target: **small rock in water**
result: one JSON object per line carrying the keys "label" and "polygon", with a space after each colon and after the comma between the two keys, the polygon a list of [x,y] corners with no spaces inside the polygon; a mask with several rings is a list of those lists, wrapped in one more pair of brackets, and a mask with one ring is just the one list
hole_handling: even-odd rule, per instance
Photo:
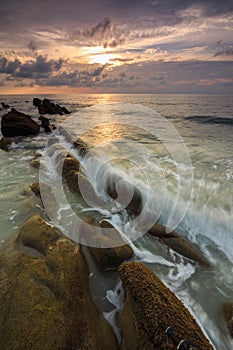
{"label": "small rock in water", "polygon": [[3,137],[0,141],[0,149],[7,151],[9,151],[10,146],[12,145],[12,141],[11,139],[7,137]]}

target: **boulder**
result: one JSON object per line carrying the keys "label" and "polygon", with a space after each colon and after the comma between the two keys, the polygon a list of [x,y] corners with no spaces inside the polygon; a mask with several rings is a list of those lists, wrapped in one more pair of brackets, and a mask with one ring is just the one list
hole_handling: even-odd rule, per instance
{"label": "boulder", "polygon": [[0,346],[1,350],[19,350],[23,349],[38,350],[94,349],[113,350],[118,348],[115,336],[110,326],[99,313],[91,297],[89,287],[89,270],[84,257],[78,246],[76,246],[69,240],[62,238],[60,232],[37,216],[33,216],[21,228],[17,238],[12,239],[5,244],[4,249],[0,254],[0,319],[1,329]]}
{"label": "boulder", "polygon": [[213,348],[202,332],[199,326],[188,310],[183,304],[162,282],[156,275],[141,263],[131,262],[126,262],[121,265],[119,269],[119,274],[123,284],[126,294],[126,299],[120,317],[120,325],[124,341],[124,349],[131,350],[155,349],[164,350],[185,349],[196,349],[209,350]]}
{"label": "boulder", "polygon": [[225,320],[230,334],[233,339],[233,303],[226,303],[224,304],[223,305],[223,309],[222,307],[224,318]]}
{"label": "boulder", "polygon": [[11,139],[7,137],[3,137],[0,141],[0,149],[7,151],[8,151],[12,143],[12,140]]}
{"label": "boulder", "polygon": [[22,136],[34,135],[38,134],[40,130],[40,126],[34,121],[32,120],[30,116],[20,112],[13,108],[12,107],[11,111],[2,117],[1,127],[1,131],[3,135],[3,136],[7,137]]}
{"label": "boulder", "polygon": [[166,233],[168,229],[164,226],[159,224],[156,224],[152,226],[152,228],[147,232],[154,237],[158,237],[160,241],[161,242],[180,254],[185,257],[199,263],[201,265],[208,268],[211,268],[212,266],[208,260],[196,249],[193,246],[190,242],[183,237],[180,236],[177,232],[173,231],[169,233]]}
{"label": "boulder", "polygon": [[[115,269],[119,267],[124,261],[131,259],[134,253],[133,250],[121,236],[117,229],[110,223],[106,220],[102,220],[100,224],[102,235],[98,233],[97,235],[95,232],[95,226],[89,227],[88,233],[85,224],[84,229],[81,226],[81,234],[89,234],[90,240],[90,244],[96,243],[96,247],[90,245],[88,248],[94,260],[100,269],[104,270],[109,269]],[[86,244],[89,243],[88,237],[85,242]],[[108,230],[111,230],[111,234],[109,234]]]}

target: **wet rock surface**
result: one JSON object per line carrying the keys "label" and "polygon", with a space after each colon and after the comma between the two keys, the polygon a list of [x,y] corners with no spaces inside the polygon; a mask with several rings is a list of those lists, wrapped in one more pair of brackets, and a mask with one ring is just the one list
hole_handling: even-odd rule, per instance
{"label": "wet rock surface", "polygon": [[[89,243],[90,245],[88,248],[95,262],[100,269],[104,270],[111,269],[115,269],[119,267],[123,262],[132,258],[134,254],[133,250],[126,242],[121,236],[117,229],[110,223],[106,220],[102,220],[99,227],[98,234],[95,226],[89,226],[89,230],[85,225],[80,229],[81,237],[81,242],[84,235],[85,244]],[[88,233],[89,237],[85,237]],[[90,219],[88,223],[91,223]]]}
{"label": "wet rock surface", "polygon": [[208,260],[198,251],[194,248],[192,244],[183,237],[178,234],[177,232],[173,231],[169,232],[167,228],[165,226],[158,224],[156,224],[147,232],[154,237],[157,237],[164,244],[171,248],[175,251],[187,258],[199,263],[199,264],[208,268],[211,268],[212,266]]}
{"label": "wet rock surface", "polygon": [[0,254],[0,321],[1,329],[0,346],[1,350],[17,350],[28,349],[37,350],[100,349],[113,350],[118,348],[115,336],[109,324],[103,319],[92,300],[89,291],[89,270],[84,257],[78,246],[74,245],[71,241],[63,238],[58,230],[48,224],[38,216],[32,216],[21,228],[17,237],[6,242]]}
{"label": "wet rock surface", "polygon": [[[119,269],[119,274],[126,292],[126,300],[121,314],[120,323],[124,340],[123,349],[132,350],[138,349],[139,350],[148,349],[172,350],[177,349],[180,343],[180,350],[182,345],[189,344],[192,349],[213,350],[213,348],[207,339],[206,339],[197,323],[183,304],[162,282],[156,275],[142,264],[134,262],[125,262]],[[183,349],[190,349],[190,347],[183,347]]]}
{"label": "wet rock surface", "polygon": [[0,149],[7,151],[8,151],[12,143],[12,140],[11,139],[7,137],[3,137],[0,141]]}
{"label": "wet rock surface", "polygon": [[1,126],[1,131],[3,135],[3,136],[8,137],[23,136],[34,135],[38,134],[40,130],[40,126],[35,121],[31,119],[31,116],[25,114],[20,112],[13,108],[12,107],[11,111],[2,117]]}

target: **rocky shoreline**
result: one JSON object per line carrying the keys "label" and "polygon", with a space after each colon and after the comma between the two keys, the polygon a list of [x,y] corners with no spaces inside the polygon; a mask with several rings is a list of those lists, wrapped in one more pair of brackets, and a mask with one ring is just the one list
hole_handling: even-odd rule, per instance
{"label": "rocky shoreline", "polygon": [[[122,334],[122,343],[118,344],[113,330],[97,308],[90,293],[89,282],[89,268],[81,245],[66,238],[55,228],[38,216],[30,217],[20,229],[16,237],[11,237],[3,246],[0,253],[0,321],[1,329],[0,346],[1,350],[42,349],[48,350],[95,349],[147,350],[154,349],[195,349],[214,349],[198,325],[184,305],[163,283],[157,276],[142,264],[134,262],[134,253],[132,247],[124,241],[116,228],[106,220],[97,218],[93,213],[86,219],[90,225],[91,236],[97,236],[95,227],[106,230],[113,230],[118,246],[110,238],[100,234],[95,238],[100,242],[107,242],[108,248],[88,247],[98,269],[104,273],[109,269],[117,270],[126,293],[126,297],[118,326]],[[40,117],[41,126],[29,117],[13,109],[2,118],[1,127],[3,138],[0,142],[0,148],[6,151],[11,149],[12,137],[38,134],[43,127],[43,132],[52,132],[53,128],[46,117]],[[198,249],[176,232],[168,233],[164,226],[156,224],[146,233],[154,238],[154,243],[160,242],[204,269],[214,268]],[[81,176],[90,196],[98,197],[83,170],[80,162],[71,154],[67,154],[62,165],[62,175],[68,187],[75,195],[80,196],[80,191],[77,179]],[[39,110],[39,114],[66,113],[65,109],[46,100],[33,99],[33,103]],[[139,189],[135,188],[131,202],[125,207],[130,215],[138,215],[142,209],[143,204]],[[223,306],[223,312],[231,337],[233,333],[232,304]],[[81,156],[88,152],[88,147],[80,140],[76,140],[73,145]],[[116,183],[111,183],[105,190],[112,200],[116,199]],[[35,182],[31,187],[36,196],[40,196],[40,187],[47,185]],[[80,227],[80,235],[89,235],[85,225]],[[50,150],[52,156],[57,149],[56,137]],[[40,157],[35,157],[33,166],[40,167]],[[46,188],[47,193],[52,192],[52,188]],[[51,105],[51,113],[45,108]]]}

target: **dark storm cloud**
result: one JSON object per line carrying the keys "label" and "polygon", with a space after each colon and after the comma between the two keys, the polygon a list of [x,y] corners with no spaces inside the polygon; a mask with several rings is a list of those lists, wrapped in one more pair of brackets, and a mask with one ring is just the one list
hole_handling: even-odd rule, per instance
{"label": "dark storm cloud", "polygon": [[26,78],[33,79],[31,78],[47,77],[53,72],[59,71],[62,67],[63,61],[61,58],[57,60],[50,59],[49,61],[47,57],[40,55],[35,58],[35,60],[24,63],[20,62],[17,58],[13,61],[9,61],[7,58],[3,57],[0,58],[0,73],[7,74],[11,75],[11,77]]}

